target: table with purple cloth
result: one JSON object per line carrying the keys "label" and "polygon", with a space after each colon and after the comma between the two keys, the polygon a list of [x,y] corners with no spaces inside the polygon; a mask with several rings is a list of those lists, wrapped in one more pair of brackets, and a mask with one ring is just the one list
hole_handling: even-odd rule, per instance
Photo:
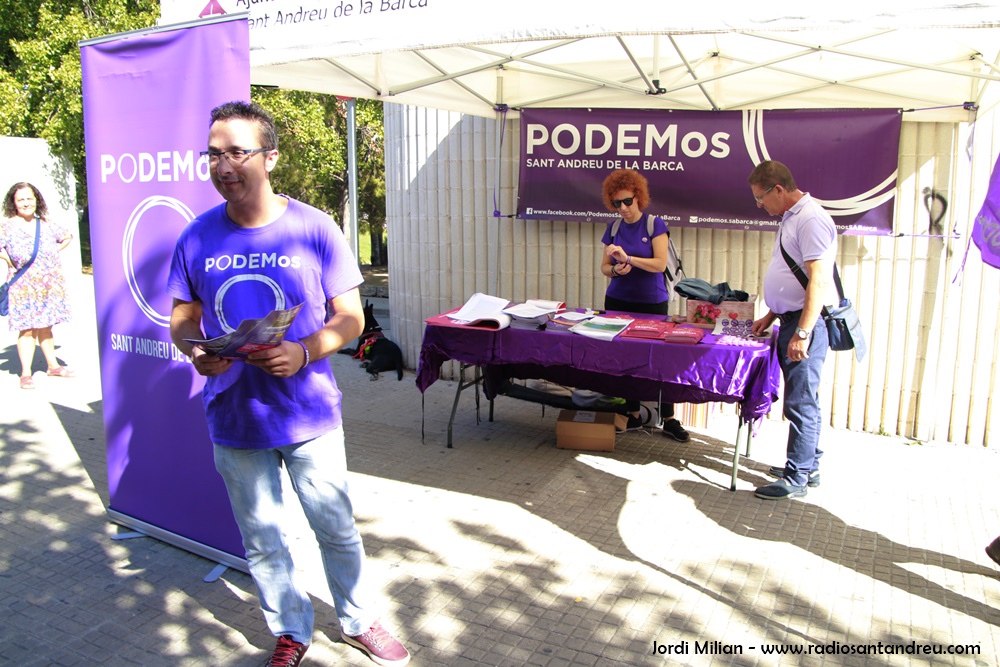
{"label": "table with purple cloth", "polygon": [[[725,402],[739,404],[740,427],[753,423],[767,414],[778,395],[781,374],[777,356],[775,334],[766,343],[754,345],[726,345],[709,332],[695,345],[622,337],[604,341],[570,332],[566,327],[551,324],[541,331],[509,328],[497,330],[455,325],[444,314],[427,318],[416,383],[422,393],[438,379],[442,363],[452,359],[466,366],[475,366],[488,380],[484,387],[499,387],[506,379],[542,379],[565,386],[597,391],[602,394],[634,400],[679,403]],[[642,319],[656,319],[656,316],[642,315]],[[462,381],[455,399],[464,387]]]}

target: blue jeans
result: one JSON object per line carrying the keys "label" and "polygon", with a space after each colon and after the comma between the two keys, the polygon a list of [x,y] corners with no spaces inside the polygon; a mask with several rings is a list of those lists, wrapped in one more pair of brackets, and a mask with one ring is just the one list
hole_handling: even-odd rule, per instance
{"label": "blue jeans", "polygon": [[298,642],[311,644],[314,613],[308,593],[294,578],[294,567],[285,537],[285,523],[280,472],[284,464],[310,526],[317,538],[329,587],[343,631],[349,635],[358,635],[367,630],[376,619],[363,605],[370,597],[362,582],[365,557],[361,536],[355,526],[346,478],[347,470],[343,427],[308,442],[261,450],[214,446],[215,466],[224,479],[234,514],[242,536],[250,572],[257,587],[261,607],[270,630],[275,636],[290,635]]}
{"label": "blue jeans", "polygon": [[809,474],[818,471],[820,459],[823,453],[819,446],[822,423],[822,417],[819,401],[819,392],[822,370],[829,347],[828,336],[825,321],[819,317],[812,331],[808,349],[808,358],[793,363],[787,356],[788,345],[794,335],[796,325],[792,323],[782,325],[779,329],[778,342],[779,361],[785,383],[783,399],[784,403],[784,414],[790,423],[787,445],[787,460],[785,468],[785,476],[792,484],[801,486],[807,483]]}

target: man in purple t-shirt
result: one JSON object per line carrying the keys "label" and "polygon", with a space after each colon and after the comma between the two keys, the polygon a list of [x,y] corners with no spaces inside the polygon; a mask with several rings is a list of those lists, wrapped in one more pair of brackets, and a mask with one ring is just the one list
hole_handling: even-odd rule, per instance
{"label": "man in purple t-shirt", "polygon": [[[756,489],[755,495],[760,498],[774,500],[806,496],[807,488],[819,486],[819,462],[823,452],[819,447],[822,418],[818,395],[822,370],[829,346],[825,322],[820,315],[824,306],[838,303],[833,277],[837,246],[836,229],[831,217],[810,195],[799,190],[788,168],[777,161],[763,161],[751,172],[748,181],[757,205],[782,220],[777,234],[770,264],[764,277],[764,300],[770,312],[753,323],[753,335],[763,335],[777,319],[781,321],[777,343],[779,359],[785,385],[783,398],[784,412],[790,423],[787,445],[787,461],[783,467],[775,466],[769,470],[778,480]],[[782,253],[782,247],[809,279],[805,289],[796,278]]]}
{"label": "man in purple t-shirt", "polygon": [[[365,554],[348,493],[340,394],[328,362],[322,361],[361,334],[364,316],[357,287],[363,279],[344,237],[328,215],[273,191],[269,177],[279,158],[277,133],[271,115],[255,104],[231,101],[212,110],[207,156],[212,182],[226,202],[200,216],[184,230],[175,248],[167,288],[174,298],[170,326],[172,340],[206,379],[203,398],[217,469],[225,482],[266,622],[278,640],[268,665],[298,666],[312,639],[314,612],[307,592],[297,582],[283,527],[285,512],[281,499],[281,470],[284,466],[317,539],[340,623],[340,637],[383,665],[405,665],[410,654],[377,620],[363,574]],[[185,339],[213,338],[233,331],[242,321],[301,304],[301,309],[280,346],[251,353],[244,361],[211,355]]]}

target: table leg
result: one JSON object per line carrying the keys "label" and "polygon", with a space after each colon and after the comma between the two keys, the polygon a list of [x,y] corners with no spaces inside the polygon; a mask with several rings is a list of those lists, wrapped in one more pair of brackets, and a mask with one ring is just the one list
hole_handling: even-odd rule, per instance
{"label": "table leg", "polygon": [[738,415],[738,427],[734,449],[733,465],[732,469],[731,484],[730,490],[735,492],[738,470],[739,460],[740,454],[739,449],[743,426],[743,421]]}
{"label": "table leg", "polygon": [[[494,406],[495,396],[487,398],[489,405],[489,409],[488,418],[491,423],[494,421]],[[483,391],[485,397],[486,395],[486,383],[485,374],[482,366],[477,366],[477,370],[483,383]],[[478,417],[477,422],[478,424]]]}
{"label": "table leg", "polygon": [[[739,420],[736,438],[734,445],[734,453],[731,483],[731,491],[735,491],[738,471],[739,460],[740,456],[739,449],[744,423],[742,419],[738,417]],[[750,454],[751,441],[753,434],[753,429],[751,424],[746,424],[747,430],[745,448],[745,456],[749,458]]]}
{"label": "table leg", "polygon": [[476,365],[474,371],[474,376],[472,382],[474,385],[474,394],[476,410],[476,422],[478,426],[480,423],[480,395],[479,391],[480,387],[479,385],[482,378],[481,366]]}
{"label": "table leg", "polygon": [[466,368],[466,364],[460,364],[459,378],[447,429],[447,448],[453,448],[453,439],[452,435],[453,431],[453,424],[457,409],[461,393],[464,387],[464,373]]}
{"label": "table leg", "polygon": [[453,424],[461,394],[461,392],[471,386],[476,386],[475,400],[476,408],[477,425],[479,422],[480,415],[479,411],[480,407],[478,388],[481,377],[481,370],[479,366],[473,366],[474,369],[473,380],[466,382],[464,374],[465,370],[472,365],[460,364],[459,379],[448,424],[447,435],[447,448],[453,448]]}

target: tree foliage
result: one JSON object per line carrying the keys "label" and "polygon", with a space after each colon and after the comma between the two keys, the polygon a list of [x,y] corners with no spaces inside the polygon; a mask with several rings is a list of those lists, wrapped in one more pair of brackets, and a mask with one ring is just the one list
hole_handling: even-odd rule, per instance
{"label": "tree foliage", "polygon": [[[327,211],[342,224],[347,217],[349,208],[347,149],[347,103],[332,96],[308,92],[254,88],[251,98],[272,113],[278,126],[281,158],[273,176],[274,189]],[[384,147],[382,103],[370,100],[357,100],[356,111],[359,227],[375,234],[381,233],[385,225]]]}
{"label": "tree foliage", "polygon": [[[154,26],[159,16],[158,0],[49,0],[39,3],[16,0],[0,0],[0,135],[46,139],[53,153],[65,155],[72,165],[77,183],[77,203],[83,208],[87,201],[80,56],[79,41]],[[335,97],[312,93],[254,88],[252,97],[273,113],[279,126],[282,158],[274,176],[276,189],[331,213],[339,221],[344,222],[348,208],[347,130],[346,104]],[[357,109],[360,225],[375,232],[384,229],[384,176],[382,103],[359,99]]]}
{"label": "tree foliage", "polygon": [[78,187],[77,199],[82,206],[86,201],[86,183],[82,101],[82,84],[79,42],[91,38],[153,26],[160,12],[157,0],[86,0],[79,2],[60,0],[36,3],[13,0],[0,0],[0,61],[4,65],[0,77],[0,134],[45,139],[54,153],[65,155],[72,164]]}

